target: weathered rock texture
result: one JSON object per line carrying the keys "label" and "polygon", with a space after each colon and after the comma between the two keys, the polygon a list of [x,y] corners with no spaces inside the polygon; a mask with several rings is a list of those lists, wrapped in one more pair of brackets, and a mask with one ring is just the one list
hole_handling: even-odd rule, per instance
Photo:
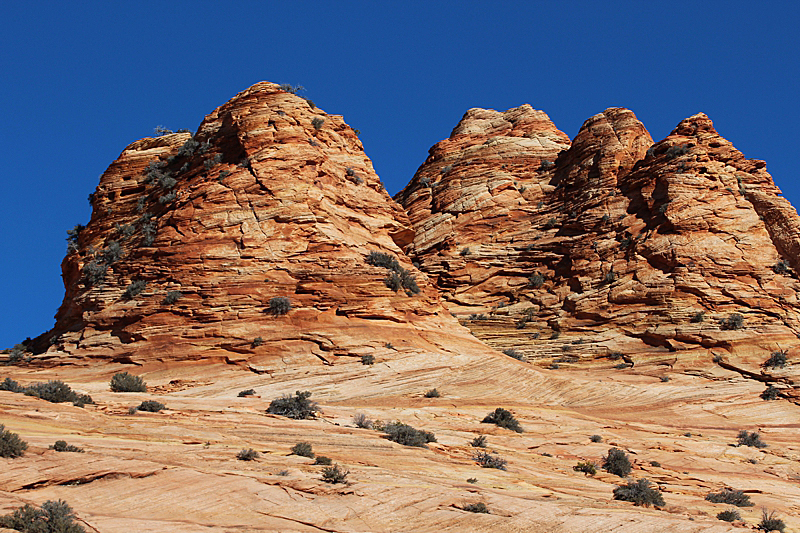
{"label": "weathered rock texture", "polygon": [[[645,128],[628,109],[612,108],[587,120],[571,145],[543,113],[524,106],[503,113],[477,109],[469,110],[449,138],[435,145],[409,185],[395,197],[407,210],[417,234],[406,251],[437,284],[451,311],[468,324],[475,334],[496,347],[514,348],[526,355],[569,362],[577,357],[637,352],[635,359],[654,358],[673,364],[680,356],[759,355],[796,344],[800,326],[797,273],[800,244],[800,218],[772,181],[763,161],[747,159],[715,131],[709,118],[700,113],[685,120],[665,139],[655,145]],[[730,321],[732,313],[742,316],[742,328]]]}
{"label": "weathered rock texture", "polygon": [[[308,358],[332,364],[336,357],[393,353],[383,345],[401,338],[412,344],[418,336],[414,331],[428,330],[428,338],[444,335],[470,336],[439,303],[437,292],[412,266],[399,247],[409,243],[412,235],[406,214],[387,194],[353,130],[339,116],[330,115],[276,84],[260,83],[244,91],[206,117],[196,134],[180,133],[134,141],[106,171],[92,197],[93,215],[86,228],[80,231],[62,265],[66,294],[54,329],[40,338],[40,346],[51,341],[50,351],[63,361],[66,354],[140,363],[155,360],[213,359],[249,363],[255,371],[267,371],[272,363]],[[384,283],[388,270],[364,262],[371,250],[395,255],[403,268],[416,273],[420,294],[392,290]],[[293,310],[279,317],[269,312],[271,299],[289,298]],[[124,294],[134,282],[147,283],[142,292],[133,296]]]}

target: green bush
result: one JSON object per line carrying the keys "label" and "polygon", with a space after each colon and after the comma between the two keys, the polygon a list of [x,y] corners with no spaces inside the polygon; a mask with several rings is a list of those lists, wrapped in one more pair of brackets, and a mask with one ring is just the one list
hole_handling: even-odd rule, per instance
{"label": "green bush", "polygon": [[17,393],[23,393],[25,389],[21,386],[14,380],[10,378],[6,377],[4,381],[0,385],[0,390],[12,392]]}
{"label": "green bush", "polygon": [[781,274],[788,275],[790,272],[790,264],[785,260],[781,260],[773,266],[772,269],[776,274]]}
{"label": "green bush", "polygon": [[312,445],[307,442],[300,442],[295,444],[291,449],[292,454],[300,456],[308,457],[314,459],[315,455],[312,449]]}
{"label": "green bush", "polygon": [[362,413],[358,413],[353,416],[353,423],[359,428],[368,429],[372,429],[373,425],[373,421],[366,416],[366,415]]}
{"label": "green bush", "polygon": [[11,529],[25,533],[86,533],[85,529],[79,524],[75,522],[75,516],[70,506],[62,500],[55,501],[49,500],[44,502],[39,509],[29,504],[17,509],[13,513],[0,517],[0,527]]}
{"label": "green bush", "polygon": [[482,423],[492,423],[500,427],[512,430],[519,433],[523,432],[522,428],[511,412],[502,408],[496,408],[493,412],[488,414],[482,421]]}
{"label": "green bush", "polygon": [[478,447],[482,448],[486,447],[487,443],[487,437],[483,435],[481,435],[476,437],[471,441],[470,445],[474,447]]}
{"label": "green bush", "polygon": [[737,437],[739,447],[740,446],[746,446],[760,448],[765,448],[769,446],[762,441],[758,432],[748,432],[745,430],[740,430]]}
{"label": "green bush", "polygon": [[610,448],[607,455],[603,459],[603,463],[602,467],[607,471],[620,477],[626,477],[632,472],[632,466],[628,457],[625,452],[617,448]]}
{"label": "green bush", "polygon": [[19,438],[19,435],[10,431],[5,429],[4,425],[0,424],[0,457],[10,458],[14,458],[22,456],[27,448],[27,443]]}
{"label": "green bush", "polygon": [[113,376],[110,382],[110,387],[113,392],[147,392],[147,387],[142,377],[133,375],[126,372],[118,373]]}
{"label": "green bush", "polygon": [[526,356],[516,350],[517,349],[511,348],[509,348],[504,350],[503,351],[504,354],[517,360],[523,361],[523,362],[527,360]]}
{"label": "green bush", "polygon": [[71,402],[74,406],[82,407],[86,404],[94,404],[92,398],[88,395],[81,395],[72,390],[70,386],[59,380],[52,380],[45,383],[35,383],[23,389],[24,394],[30,396],[34,396],[52,403],[58,403]]}
{"label": "green bush", "polygon": [[171,305],[175,303],[183,296],[182,292],[178,291],[168,291],[166,295],[162,301],[162,304],[167,305]]}
{"label": "green bush", "polygon": [[291,302],[288,297],[274,297],[270,299],[268,309],[266,311],[274,316],[279,316],[286,315],[290,311],[292,307]]}
{"label": "green bush", "polygon": [[753,506],[749,496],[740,490],[735,490],[727,487],[719,492],[711,492],[705,496],[705,500],[715,503],[723,503],[740,507],[749,507]]}
{"label": "green bush", "polygon": [[167,409],[165,405],[157,401],[151,400],[146,400],[141,403],[136,409],[140,411],[151,412],[159,412],[162,410]]}
{"label": "green bush", "polygon": [[388,424],[383,428],[383,432],[387,434],[389,440],[408,446],[419,447],[427,447],[426,444],[432,442],[436,442],[435,435],[431,432],[416,429],[409,425],[397,421]]}
{"label": "green bush", "polygon": [[474,513],[490,514],[489,510],[485,504],[481,502],[477,502],[479,503],[465,504],[461,507],[462,510]]}
{"label": "green bush", "polygon": [[777,400],[779,395],[779,389],[773,386],[774,385],[770,385],[759,395],[762,399],[770,401],[773,400]]}
{"label": "green bush", "polygon": [[254,338],[252,342],[251,343],[251,348],[255,348],[264,344],[264,342],[263,338],[259,336],[259,337]]}
{"label": "green bush", "polygon": [[63,440],[58,440],[48,448],[58,452],[74,452],[81,453],[85,451],[82,448],[72,445],[67,444],[67,442]]}
{"label": "green bush", "polygon": [[130,283],[123,294],[123,297],[127,300],[132,300],[136,296],[142,292],[146,287],[146,282],[143,280],[136,280]]}
{"label": "green bush", "polygon": [[361,363],[364,365],[368,365],[366,366],[372,365],[375,363],[375,359],[373,355],[362,355],[361,358]]}
{"label": "green bush", "polygon": [[346,478],[349,472],[342,469],[338,465],[334,465],[325,467],[322,472],[322,480],[327,483],[331,483],[333,484],[346,482]]}
{"label": "green bush", "polygon": [[506,470],[507,461],[498,456],[490,454],[486,452],[478,452],[474,457],[474,459],[481,467],[486,468],[493,468],[502,470]]}
{"label": "green bush", "polygon": [[371,265],[388,269],[390,272],[384,282],[386,286],[396,292],[402,288],[406,290],[407,294],[418,294],[420,290],[412,273],[401,266],[395,257],[390,254],[375,251],[371,251],[367,257],[366,262]]}
{"label": "green bush", "polygon": [[324,456],[316,456],[313,464],[316,465],[330,465],[332,464],[332,460],[328,457]]}
{"label": "green bush", "polygon": [[737,330],[742,329],[743,325],[744,319],[743,315],[736,313],[731,313],[727,318],[720,321],[720,326],[722,330]]}
{"label": "green bush", "polygon": [[736,521],[741,520],[741,516],[738,510],[732,509],[722,511],[717,514],[716,518],[723,521],[732,522]]}
{"label": "green bush", "polygon": [[634,503],[635,505],[649,507],[650,505],[661,506],[665,505],[664,499],[658,489],[652,487],[651,483],[646,479],[640,479],[636,481],[629,481],[625,486],[619,486],[613,490],[613,496],[615,500],[629,501]]}
{"label": "green bush", "polygon": [[424,397],[429,398],[439,398],[441,395],[437,389],[435,388],[434,388],[429,390],[424,393]]}
{"label": "green bush", "polygon": [[255,390],[253,389],[246,389],[248,390],[243,390],[238,393],[238,397],[245,397],[255,395]]}
{"label": "green bush", "polygon": [[692,317],[690,321],[692,323],[702,323],[704,320],[705,311],[700,311],[695,313]]}
{"label": "green bush", "polygon": [[237,460],[250,461],[254,460],[259,457],[259,453],[251,448],[246,449],[242,449],[237,455]]}
{"label": "green bush", "polygon": [[31,357],[30,356],[26,356],[27,348],[24,344],[16,344],[9,352],[8,357],[7,364],[14,365],[30,361]]}
{"label": "green bush", "polygon": [[272,400],[267,410],[267,413],[279,415],[294,419],[307,419],[314,418],[318,407],[316,403],[309,400],[311,393],[308,391],[297,391],[295,396],[288,395]]}
{"label": "green bush", "polygon": [[593,462],[589,461],[583,462],[583,461],[577,463],[573,468],[574,471],[582,472],[590,476],[594,476],[597,472],[597,465]]}
{"label": "green bush", "polygon": [[602,442],[603,439],[602,436],[595,434],[590,437],[590,441],[594,443],[598,443]]}
{"label": "green bush", "polygon": [[779,350],[771,353],[770,357],[763,363],[763,367],[768,368],[784,368],[787,363],[787,357],[788,353],[784,350]]}
{"label": "green bush", "polygon": [[776,530],[783,532],[786,526],[784,522],[777,518],[775,511],[769,511],[766,509],[762,509],[762,519],[757,526],[758,529],[767,532]]}
{"label": "green bush", "polygon": [[543,276],[538,272],[536,272],[530,276],[528,282],[528,286],[535,288],[541,288],[543,285],[545,280]]}
{"label": "green bush", "polygon": [[315,130],[320,130],[322,127],[325,121],[326,120],[320,117],[316,117],[311,121],[313,128],[314,126]]}

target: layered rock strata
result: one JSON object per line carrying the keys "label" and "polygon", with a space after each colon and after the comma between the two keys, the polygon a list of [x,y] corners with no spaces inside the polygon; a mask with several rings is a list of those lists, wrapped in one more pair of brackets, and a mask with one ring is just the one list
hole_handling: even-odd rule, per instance
{"label": "layered rock strata", "polygon": [[800,330],[797,270],[800,218],[773,182],[762,161],[748,159],[716,132],[709,118],[702,113],[683,120],[667,138],[655,145],[642,123],[628,109],[612,108],[587,120],[571,144],[543,113],[524,106],[504,112],[475,109],[468,111],[449,138],[436,144],[408,186],[395,197],[408,210],[416,235],[406,251],[437,284],[451,311],[462,319],[479,337],[499,348],[516,348],[525,354],[569,363],[577,354],[593,356],[635,352],[674,362],[681,352],[727,355],[736,352],[758,354],[792,347]]}
{"label": "layered rock strata", "polygon": [[[412,343],[417,330],[459,336],[469,335],[439,303],[437,291],[416,271],[399,247],[409,244],[412,234],[406,213],[388,196],[353,130],[339,116],[329,115],[281,86],[264,82],[247,89],[207,116],[195,134],[177,133],[133,142],[108,168],[90,199],[94,209],[88,226],[72,231],[69,251],[62,265],[66,294],[54,329],[38,339],[40,351],[48,344],[54,353],[140,363],[157,360],[213,359],[248,363],[259,372],[279,355],[282,363],[307,361],[330,364],[338,357],[391,353],[384,345],[400,338]],[[405,276],[403,286],[388,288],[392,270],[367,263],[370,251],[397,257],[396,270]]]}

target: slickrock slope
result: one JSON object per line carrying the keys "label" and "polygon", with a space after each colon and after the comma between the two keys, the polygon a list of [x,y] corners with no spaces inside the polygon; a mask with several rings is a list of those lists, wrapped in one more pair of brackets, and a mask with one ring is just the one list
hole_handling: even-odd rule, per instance
{"label": "slickrock slope", "polygon": [[395,197],[408,211],[417,235],[406,251],[438,285],[450,310],[490,345],[561,363],[614,353],[637,354],[629,363],[650,359],[672,364],[695,358],[734,355],[764,359],[773,350],[788,349],[793,354],[800,328],[797,269],[800,244],[800,219],[766,172],[764,162],[746,158],[715,131],[709,118],[700,113],[683,121],[667,138],[656,144],[631,111],[614,107],[587,120],[571,145],[543,114],[526,106],[505,112],[470,109],[448,139],[435,145],[409,185]]}
{"label": "slickrock slope", "polygon": [[[428,343],[443,335],[469,339],[469,335],[439,303],[437,292],[399,250],[412,238],[407,216],[385,191],[353,130],[338,116],[328,114],[277,85],[264,82],[247,89],[206,117],[196,134],[180,133],[140,140],[129,145],[103,175],[92,200],[93,214],[86,228],[77,232],[62,266],[66,294],[54,329],[39,338],[40,350],[51,342],[50,354],[63,362],[67,353],[82,361],[87,357],[143,364],[149,361],[214,360],[249,364],[256,372],[308,360],[330,364],[339,356],[392,355],[385,343]],[[371,250],[396,255],[401,268],[415,272],[420,293],[392,290],[383,283],[390,271],[365,262]],[[293,309],[285,316],[270,312],[272,298],[288,298]]]}

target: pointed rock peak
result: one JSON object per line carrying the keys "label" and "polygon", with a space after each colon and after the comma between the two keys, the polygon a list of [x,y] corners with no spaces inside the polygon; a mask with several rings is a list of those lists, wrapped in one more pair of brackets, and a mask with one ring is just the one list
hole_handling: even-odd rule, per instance
{"label": "pointed rock peak", "polygon": [[652,138],[641,121],[635,115],[631,110],[619,107],[614,107],[597,114],[585,121],[573,142],[573,149],[578,150],[599,148],[600,146],[615,151],[622,149],[630,153],[634,161],[643,157],[646,151],[653,143]]}
{"label": "pointed rock peak", "polygon": [[538,131],[551,131],[561,133],[545,112],[533,109],[528,103],[502,112],[490,109],[474,108],[467,111],[451,133],[450,138],[462,135],[486,136],[495,135],[510,135],[521,136]]}
{"label": "pointed rock peak", "polygon": [[670,135],[694,136],[700,133],[707,133],[715,135],[719,135],[718,134],[713,125],[713,123],[705,113],[698,113],[681,121],[677,127],[672,131]]}

